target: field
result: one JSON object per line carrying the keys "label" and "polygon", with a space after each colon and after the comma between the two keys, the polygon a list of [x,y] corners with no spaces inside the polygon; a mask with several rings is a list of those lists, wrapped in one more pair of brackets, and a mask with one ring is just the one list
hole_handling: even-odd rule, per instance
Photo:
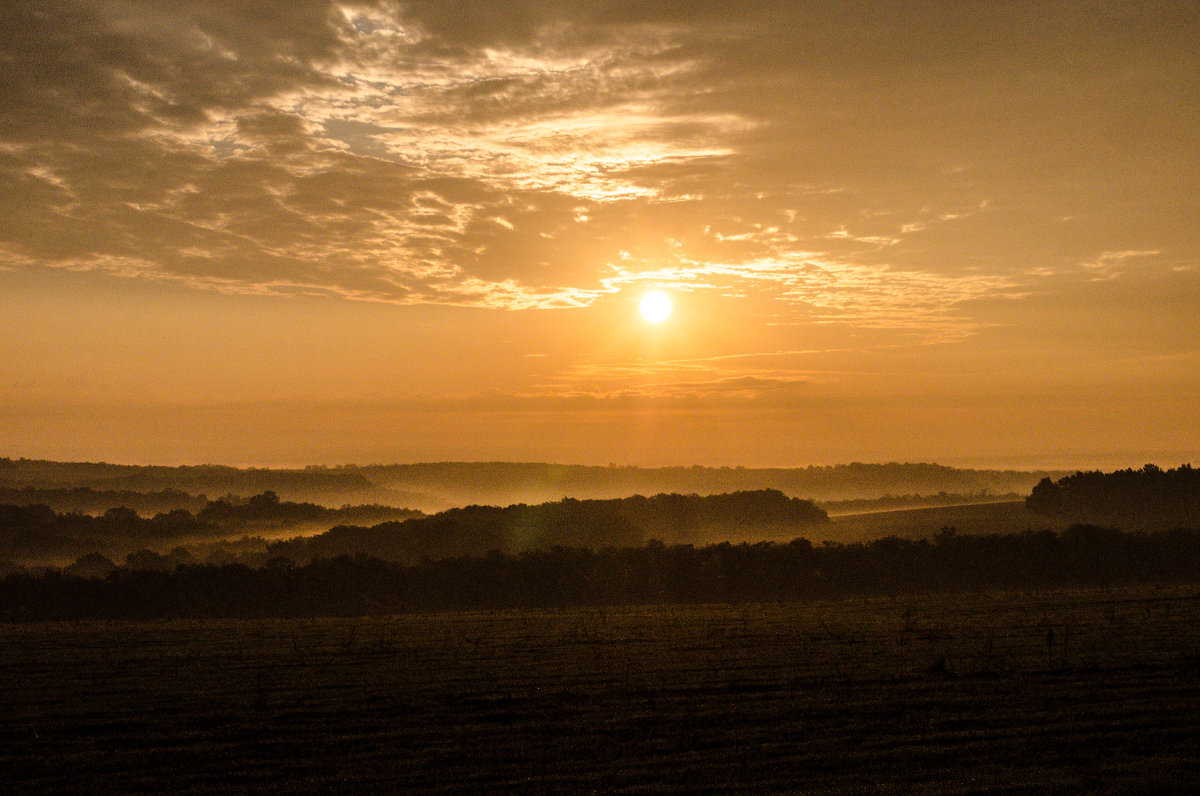
{"label": "field", "polygon": [[903,792],[966,793],[994,789],[1040,792],[1183,790],[1200,782],[1200,587],[886,598],[779,605],[659,607],[405,615],[392,618],[0,625],[0,780],[9,792],[258,791],[324,790],[430,792]]}
{"label": "field", "polygon": [[832,516],[830,525],[810,535],[815,540],[828,540],[846,543],[864,541],[890,536],[915,539],[932,537],[943,528],[952,527],[959,533],[974,534],[1011,533],[1048,528],[1059,530],[1064,524],[1030,513],[1022,500],[949,506],[898,509]]}

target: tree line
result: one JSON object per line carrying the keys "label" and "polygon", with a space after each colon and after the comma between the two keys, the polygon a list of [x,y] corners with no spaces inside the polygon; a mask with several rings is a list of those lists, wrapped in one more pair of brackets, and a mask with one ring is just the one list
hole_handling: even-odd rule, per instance
{"label": "tree line", "polygon": [[410,505],[403,500],[405,494],[378,486],[354,468],[316,468],[294,469],[270,468],[241,468],[219,465],[160,466],[154,465],[122,465],[99,462],[58,462],[45,460],[0,458],[0,487],[16,488],[30,487],[47,489],[85,487],[101,491],[128,491],[145,493],[176,489],[190,494],[218,495],[233,494],[250,495],[270,491],[277,493],[286,500],[309,501],[329,506],[338,506],[347,503],[382,502],[389,505]]}
{"label": "tree line", "polygon": [[27,485],[22,487],[0,487],[0,505],[20,505],[24,506],[43,505],[61,513],[73,513],[98,515],[113,507],[129,508],[144,516],[150,516],[178,509],[184,509],[193,513],[200,511],[208,504],[208,498],[203,495],[194,495],[175,489],[166,489],[150,492],[140,492],[128,490],[99,489],[83,486],[61,487],[36,487]]}
{"label": "tree line", "polygon": [[101,491],[159,492],[168,489],[204,495],[276,493],[286,500],[309,501],[329,506],[351,503],[377,503],[418,508],[428,512],[474,503],[500,505],[549,502],[568,495],[582,499],[611,499],[637,494],[710,494],[771,489],[820,501],[873,498],[882,495],[991,492],[1026,494],[1043,476],[1060,477],[1068,472],[958,469],[929,463],[855,463],[797,468],[683,467],[586,466],[545,463],[473,462],[312,466],[301,469],[241,468],[212,465],[170,467],[0,458],[0,488],[35,488],[44,489],[86,487]]}
{"label": "tree line", "polygon": [[[272,542],[258,539],[260,551],[246,554],[250,564],[281,556],[302,563],[316,558],[362,554],[409,563],[491,551],[512,552],[558,546],[600,547],[637,545],[649,538],[693,543],[751,536],[794,538],[804,529],[829,521],[826,513],[808,501],[790,498],[775,489],[704,496],[667,494],[607,500],[564,500],[537,505],[467,506],[427,516],[416,511],[378,506],[347,506],[334,510],[313,504],[282,501],[271,491],[244,500],[232,498],[210,501],[195,515],[181,508],[145,519],[129,508],[113,508],[96,517],[78,514],[59,514],[44,506],[0,506],[0,560],[65,560],[88,553],[120,556],[136,550],[130,566],[163,569],[188,560],[189,551],[172,551],[171,557],[155,552],[187,541],[218,540],[235,534],[321,523],[341,523],[322,533]],[[348,522],[387,518],[373,525],[352,525]],[[223,546],[213,548],[219,558],[231,555]]]}
{"label": "tree line", "polygon": [[317,558],[359,554],[408,563],[465,555],[482,555],[493,550],[510,553],[561,546],[591,548],[634,546],[652,538],[669,543],[693,543],[754,537],[796,538],[803,530],[829,522],[827,513],[809,501],[789,497],[777,490],[759,490],[707,495],[664,494],[604,500],[579,500],[571,498],[535,505],[517,504],[505,507],[475,505],[443,511],[434,515],[372,526],[338,526],[323,534],[270,543],[266,555],[304,562]]}
{"label": "tree line", "polygon": [[110,508],[97,516],[73,512],[59,513],[45,505],[0,505],[0,560],[49,560],[70,558],[90,552],[112,555],[139,547],[163,547],[198,538],[218,538],[252,529],[283,528],[307,524],[328,524],[368,520],[391,520],[424,516],[417,511],[375,505],[349,506],[333,509],[310,503],[281,501],[275,493],[268,491],[245,500],[234,496],[206,502],[203,508],[194,513],[185,509],[174,509],[143,518],[134,509],[122,506]]}
{"label": "tree line", "polygon": [[1138,470],[1128,469],[1105,473],[1099,471],[1081,472],[1055,480],[1046,478],[1039,482],[1026,500],[1027,509],[1036,514],[1072,522],[1114,525],[1129,528],[1158,528],[1200,525],[1200,471],[1187,464],[1165,471],[1152,463]]}
{"label": "tree line", "polygon": [[478,462],[439,462],[397,465],[372,465],[355,468],[371,481],[385,487],[437,495],[457,506],[465,502],[538,502],[562,495],[597,498],[613,498],[639,493],[691,493],[706,494],[774,489],[820,501],[872,498],[885,494],[935,493],[1026,493],[1043,477],[1058,477],[1066,472],[960,469],[929,463],[862,463],[786,468],[706,467],[702,466],[650,468],[611,465],[607,467],[542,463]]}
{"label": "tree line", "polygon": [[281,557],[258,569],[240,565],[181,566],[170,572],[120,569],[103,578],[72,577],[61,573],[11,575],[0,580],[0,614],[8,621],[189,617],[278,617],[387,614],[407,611],[641,604],[776,601],[977,590],[1099,586],[1120,584],[1200,582],[1200,531],[1180,529],[1145,534],[1079,525],[1061,533],[1046,531],[1001,535],[967,536],[945,529],[933,539],[917,541],[889,538],[866,543],[815,545],[806,540],[697,546],[651,543],[642,546],[596,550],[562,547],[504,555],[500,551],[406,564],[366,556],[321,558],[299,566]]}

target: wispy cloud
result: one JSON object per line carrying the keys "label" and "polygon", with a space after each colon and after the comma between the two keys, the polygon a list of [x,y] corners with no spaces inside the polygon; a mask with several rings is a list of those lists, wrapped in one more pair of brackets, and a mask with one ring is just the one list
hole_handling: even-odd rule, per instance
{"label": "wispy cloud", "polygon": [[644,284],[668,283],[681,290],[770,293],[781,321],[919,330],[940,341],[969,335],[985,323],[969,309],[980,300],[1021,296],[1029,281],[1085,263],[1095,278],[1121,279],[1134,259],[1145,269],[1200,258],[1194,218],[1196,172],[1195,13],[1127,16],[1108,4],[1093,9],[1094,31],[1075,45],[1059,34],[1079,21],[1071,4],[1052,4],[1028,27],[987,9],[947,11],[874,5],[857,17],[811,4],[648,4],[639,8],[567,1],[516,7],[491,3],[334,3],[321,0],[254,6],[218,3],[13,2],[0,13],[0,267],[51,266],[178,282],[228,292],[332,295],[367,301],[458,304],[519,309],[586,306],[606,294]]}

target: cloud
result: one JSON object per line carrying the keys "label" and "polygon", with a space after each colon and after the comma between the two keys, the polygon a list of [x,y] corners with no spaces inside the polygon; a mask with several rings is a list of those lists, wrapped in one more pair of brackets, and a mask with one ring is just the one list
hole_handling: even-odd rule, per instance
{"label": "cloud", "polygon": [[971,314],[981,300],[1005,301],[1083,262],[1159,269],[1200,260],[1200,242],[1191,216],[1200,166],[1194,156],[1198,14],[1178,7],[1051,3],[1028,15],[1006,7],[935,8],[921,3],[865,3],[853,13],[822,3],[365,2],[361,3],[79,2],[9,2],[0,17],[0,266],[86,269],[230,292],[331,295],[371,301],[527,308],[583,306],[633,285],[666,281],[679,289],[769,296],[780,323],[851,323],[923,334],[927,340],[956,340],[996,321]]}

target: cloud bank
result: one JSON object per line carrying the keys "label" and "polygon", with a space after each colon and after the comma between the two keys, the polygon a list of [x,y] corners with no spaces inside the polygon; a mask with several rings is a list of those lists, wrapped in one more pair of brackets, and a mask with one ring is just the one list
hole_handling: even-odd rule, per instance
{"label": "cloud bank", "polygon": [[[1200,239],[1193,217],[1199,190],[1200,13],[1191,4],[1019,3],[949,5],[897,2],[834,3],[414,2],[18,2],[0,12],[0,268],[88,270],[234,293],[325,295],[398,304],[436,303],[512,309],[583,306],[633,285],[666,284],[679,290],[749,296],[770,306],[776,323],[854,324],[951,341],[1012,320],[1001,308],[1047,295],[1069,299],[1101,279],[1133,287],[1149,278],[1185,289],[1194,286]],[[1190,303],[1168,287],[1162,312],[1184,317]],[[1134,287],[1116,294],[1115,312],[1131,312],[1139,301]]]}

